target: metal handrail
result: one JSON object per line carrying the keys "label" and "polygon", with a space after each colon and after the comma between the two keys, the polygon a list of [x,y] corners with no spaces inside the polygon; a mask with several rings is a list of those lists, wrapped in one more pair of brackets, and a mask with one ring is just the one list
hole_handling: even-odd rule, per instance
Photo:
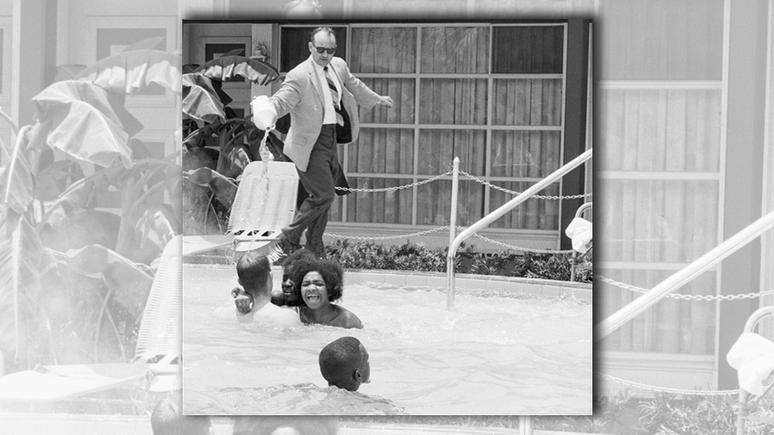
{"label": "metal handrail", "polygon": [[501,217],[514,208],[528,199],[535,194],[580,165],[591,158],[593,149],[589,149],[572,160],[526,190],[511,200],[490,213],[458,234],[450,244],[447,256],[447,309],[453,308],[454,303],[454,268],[456,251],[463,241]]}
{"label": "metal handrail", "polygon": [[611,333],[670,293],[676,290],[715,265],[766,231],[774,227],[774,210],[765,215],[714,248],[684,268],[658,284],[649,291],[595,325],[595,341],[598,341]]}
{"label": "metal handrail", "polygon": [[587,210],[591,208],[593,203],[592,202],[588,202],[583,204],[576,210],[575,217],[582,217],[583,213]]}
{"label": "metal handrail", "polygon": [[758,309],[750,315],[744,327],[744,332],[753,332],[758,322],[768,315],[774,315],[774,306],[766,306]]}

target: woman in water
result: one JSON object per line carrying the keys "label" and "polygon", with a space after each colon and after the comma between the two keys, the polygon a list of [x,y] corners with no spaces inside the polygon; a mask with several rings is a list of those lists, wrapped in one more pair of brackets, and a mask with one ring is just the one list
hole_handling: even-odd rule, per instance
{"label": "woman in water", "polygon": [[293,273],[290,278],[294,283],[294,288],[299,291],[305,305],[299,306],[299,314],[301,321],[305,324],[319,324],[347,328],[363,328],[361,320],[354,314],[337,304],[331,303],[341,299],[343,292],[343,270],[339,264],[330,260],[322,260],[303,258],[293,263]]}

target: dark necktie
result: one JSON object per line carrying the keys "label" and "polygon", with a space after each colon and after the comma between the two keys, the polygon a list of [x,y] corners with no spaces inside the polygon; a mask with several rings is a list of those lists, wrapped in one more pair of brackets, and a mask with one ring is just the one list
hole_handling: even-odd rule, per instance
{"label": "dark necktie", "polygon": [[344,124],[343,116],[341,115],[341,111],[339,101],[339,96],[338,91],[332,79],[328,73],[328,68],[327,66],[323,68],[327,83],[330,90],[332,100],[336,113],[337,124],[343,126]]}

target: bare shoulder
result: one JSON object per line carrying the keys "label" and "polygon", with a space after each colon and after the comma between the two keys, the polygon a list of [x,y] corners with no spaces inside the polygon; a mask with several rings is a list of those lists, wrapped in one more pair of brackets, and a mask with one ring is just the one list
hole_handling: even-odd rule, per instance
{"label": "bare shoulder", "polygon": [[352,312],[340,306],[337,306],[339,313],[336,317],[335,321],[336,325],[345,328],[355,328],[362,329],[363,327],[362,321]]}
{"label": "bare shoulder", "polygon": [[260,320],[277,325],[288,326],[300,325],[301,322],[297,313],[292,309],[279,307],[270,303],[269,303],[256,313],[256,320]]}

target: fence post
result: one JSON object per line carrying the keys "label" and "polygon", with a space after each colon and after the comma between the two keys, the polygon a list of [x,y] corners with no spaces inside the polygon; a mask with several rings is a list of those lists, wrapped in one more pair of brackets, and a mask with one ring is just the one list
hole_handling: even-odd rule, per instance
{"label": "fence post", "polygon": [[533,435],[533,431],[531,421],[531,416],[519,416],[519,435]]}
{"label": "fence post", "polygon": [[[453,173],[451,199],[450,226],[450,236],[448,249],[451,249],[452,244],[456,236],[456,225],[458,194],[459,168],[459,158],[455,157],[453,161]],[[455,261],[453,256],[447,256],[447,270],[448,284],[453,290],[454,286]],[[447,309],[453,308],[454,303],[454,291],[447,290]]]}
{"label": "fence post", "polygon": [[451,188],[451,200],[450,215],[449,245],[450,247],[456,235],[456,220],[457,216],[458,194],[459,172],[459,158],[455,157],[453,161],[452,190]]}

